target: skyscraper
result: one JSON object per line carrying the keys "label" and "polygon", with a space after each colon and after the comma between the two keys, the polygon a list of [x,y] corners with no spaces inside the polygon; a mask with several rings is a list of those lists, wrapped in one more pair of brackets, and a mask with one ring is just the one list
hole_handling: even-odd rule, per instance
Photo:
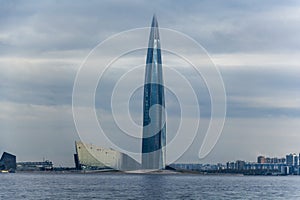
{"label": "skyscraper", "polygon": [[142,169],[165,169],[166,152],[165,148],[166,144],[166,133],[165,112],[164,110],[165,106],[165,102],[163,80],[162,64],[158,24],[155,14],[153,17],[150,34],[147,54],[145,76],[144,89],[143,112],[143,128],[142,151]]}

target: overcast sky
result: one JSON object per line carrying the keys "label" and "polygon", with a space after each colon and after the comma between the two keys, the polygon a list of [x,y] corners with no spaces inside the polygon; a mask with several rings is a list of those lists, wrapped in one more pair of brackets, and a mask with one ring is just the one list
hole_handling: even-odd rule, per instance
{"label": "overcast sky", "polygon": [[[56,166],[73,166],[74,141],[79,139],[72,117],[72,90],[76,74],[83,60],[94,47],[112,35],[131,29],[149,26],[154,12],[157,15],[160,27],[177,30],[191,37],[205,48],[214,62],[218,67],[224,81],[227,99],[227,118],[222,134],[214,149],[205,159],[199,160],[197,156],[203,137],[199,136],[181,159],[180,162],[223,162],[239,159],[255,161],[258,154],[269,156],[284,156],[288,153],[300,153],[300,127],[300,1],[259,1],[240,1],[236,0],[222,1],[90,1],[30,1],[0,0],[0,152],[7,151],[16,155],[18,161],[36,161],[44,158],[52,160]],[[193,86],[199,99],[203,122],[210,118],[210,107],[209,94],[200,79],[199,86],[196,81]],[[142,89],[135,92],[130,104],[130,113],[138,125],[141,121]],[[101,86],[109,92],[114,80],[120,77],[118,68],[123,65],[131,66],[121,59],[108,72]],[[177,100],[171,92],[167,92],[167,110],[169,118],[175,120],[179,112]],[[106,93],[96,94],[96,107],[103,116],[110,105],[105,101]],[[193,74],[173,58],[174,67],[193,80]],[[146,50],[128,57],[145,60]],[[165,64],[172,68],[172,57],[165,53]],[[177,129],[170,121],[169,130]],[[111,128],[108,119],[107,128]]]}

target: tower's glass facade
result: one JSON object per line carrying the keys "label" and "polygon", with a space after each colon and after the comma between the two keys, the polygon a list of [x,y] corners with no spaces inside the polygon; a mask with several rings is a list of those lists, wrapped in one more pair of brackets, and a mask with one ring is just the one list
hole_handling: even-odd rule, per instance
{"label": "tower's glass facade", "polygon": [[143,112],[143,129],[142,152],[142,169],[165,169],[166,152],[165,148],[166,144],[166,134],[165,105],[163,79],[162,64],[160,44],[158,25],[157,21],[156,16],[154,16],[152,22],[147,55],[145,75],[144,91]]}

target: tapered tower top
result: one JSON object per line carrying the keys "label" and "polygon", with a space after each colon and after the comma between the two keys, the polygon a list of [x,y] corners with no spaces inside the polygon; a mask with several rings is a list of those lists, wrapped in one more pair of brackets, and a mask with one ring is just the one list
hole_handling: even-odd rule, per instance
{"label": "tapered tower top", "polygon": [[153,16],[151,28],[152,27],[158,28],[158,24],[157,19],[155,13]]}
{"label": "tapered tower top", "polygon": [[159,41],[159,32],[157,18],[155,14],[154,13],[151,26],[151,30],[150,34],[148,47],[151,48],[159,48],[160,50],[160,44],[156,42]]}

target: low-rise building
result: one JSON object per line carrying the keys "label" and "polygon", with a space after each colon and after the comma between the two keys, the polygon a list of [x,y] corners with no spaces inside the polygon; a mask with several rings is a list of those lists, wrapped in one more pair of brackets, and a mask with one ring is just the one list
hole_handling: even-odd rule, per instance
{"label": "low-rise building", "polygon": [[48,171],[53,170],[53,163],[51,161],[47,160],[46,161],[36,162],[18,162],[17,165],[17,170],[20,171]]}
{"label": "low-rise building", "polygon": [[76,153],[74,156],[75,165],[77,169],[92,170],[112,169],[124,171],[131,170],[136,170],[141,169],[140,163],[139,163],[128,155],[110,148],[106,148],[97,146],[92,144],[87,144],[80,141],[76,141],[75,144]]}

